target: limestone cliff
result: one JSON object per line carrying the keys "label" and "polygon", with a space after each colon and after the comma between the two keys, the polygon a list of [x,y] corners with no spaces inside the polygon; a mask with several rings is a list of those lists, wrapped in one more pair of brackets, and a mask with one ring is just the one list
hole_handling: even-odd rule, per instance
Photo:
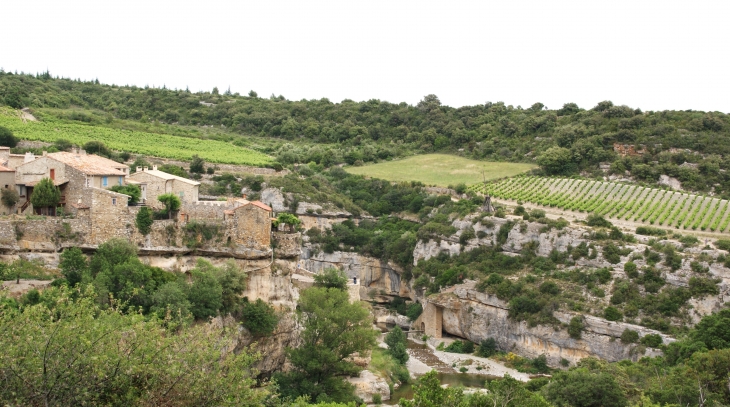
{"label": "limestone cliff", "polygon": [[[619,339],[625,329],[630,329],[638,332],[640,336],[652,333],[662,335],[665,344],[675,340],[659,332],[635,325],[608,321],[592,316],[584,316],[585,329],[581,339],[572,339],[566,330],[549,326],[539,326],[531,327],[525,322],[519,322],[508,318],[509,305],[494,296],[476,291],[474,282],[468,282],[451,288],[446,292],[428,297],[424,313],[418,322],[422,322],[427,335],[438,337],[445,333],[461,337],[477,343],[488,338],[494,338],[501,349],[533,358],[545,353],[551,365],[557,365],[563,358],[573,363],[585,357],[592,356],[611,361],[630,359],[636,360],[643,356],[652,356],[660,354],[659,350],[647,349],[646,353],[640,353],[635,345],[624,345]],[[563,323],[567,324],[573,316],[581,314],[565,312],[555,312],[554,316]]]}

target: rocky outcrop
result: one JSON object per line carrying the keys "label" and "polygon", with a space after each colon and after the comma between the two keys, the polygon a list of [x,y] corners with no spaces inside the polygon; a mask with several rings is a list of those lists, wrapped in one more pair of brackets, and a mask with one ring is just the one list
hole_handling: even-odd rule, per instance
{"label": "rocky outcrop", "polygon": [[305,247],[302,252],[301,267],[317,274],[327,268],[334,267],[344,271],[349,279],[357,278],[359,285],[365,287],[369,290],[374,289],[380,293],[381,289],[385,294],[406,297],[412,297],[410,286],[401,279],[402,270],[395,264],[350,252],[342,252],[338,251],[331,253],[315,252],[309,247]]}
{"label": "rocky outcrop", "polygon": [[372,403],[374,394],[380,394],[382,401],[390,400],[391,396],[389,386],[386,380],[367,370],[363,370],[358,377],[349,378],[347,379],[355,388],[355,395],[367,403]]}
{"label": "rocky outcrop", "polygon": [[[427,298],[424,314],[419,320],[424,322],[427,334],[437,336],[442,332],[461,337],[477,343],[488,338],[494,338],[502,350],[511,351],[520,355],[533,358],[542,354],[546,355],[550,364],[557,366],[562,358],[574,363],[585,357],[592,356],[611,361],[627,359],[636,360],[643,356],[653,356],[661,354],[659,350],[647,349],[645,353],[640,353],[635,345],[624,345],[619,339],[625,329],[631,329],[643,336],[650,333],[661,335],[665,344],[675,340],[659,332],[635,325],[608,321],[592,316],[583,316],[585,329],[580,340],[571,338],[564,328],[539,325],[531,328],[526,322],[514,321],[508,317],[509,305],[492,295],[476,291],[474,282],[468,282],[454,287],[449,293],[436,294]],[[566,325],[575,316],[580,314],[565,312],[555,312],[553,316]],[[440,324],[441,332],[434,331]]]}

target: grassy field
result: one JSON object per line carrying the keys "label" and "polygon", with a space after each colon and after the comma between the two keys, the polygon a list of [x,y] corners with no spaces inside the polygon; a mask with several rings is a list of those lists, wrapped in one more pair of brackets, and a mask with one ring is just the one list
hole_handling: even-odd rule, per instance
{"label": "grassy field", "polygon": [[263,166],[273,161],[269,156],[253,150],[222,141],[199,138],[181,137],[172,135],[120,129],[115,129],[87,124],[71,122],[48,117],[41,121],[33,121],[23,122],[18,116],[18,112],[4,108],[0,112],[0,125],[8,128],[19,138],[29,140],[37,140],[51,143],[59,139],[66,139],[80,146],[91,140],[101,141],[111,149],[139,154],[183,160],[190,160],[193,154],[197,154],[208,162],[259,166]]}
{"label": "grassy field", "polygon": [[463,183],[468,185],[480,182],[484,179],[489,180],[516,175],[536,167],[532,164],[476,161],[456,156],[441,154],[428,154],[410,157],[401,160],[386,162],[358,167],[346,167],[347,172],[393,181],[420,181],[427,185],[445,186]]}

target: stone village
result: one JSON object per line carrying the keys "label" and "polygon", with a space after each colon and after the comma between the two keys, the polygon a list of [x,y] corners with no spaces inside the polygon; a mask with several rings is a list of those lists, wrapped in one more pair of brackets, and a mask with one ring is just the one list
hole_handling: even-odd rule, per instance
{"label": "stone village", "polygon": [[[51,240],[56,240],[57,247],[76,246],[93,250],[96,246],[113,238],[123,238],[135,242],[143,250],[155,247],[176,247],[182,230],[191,223],[201,223],[217,231],[216,252],[207,254],[249,259],[264,258],[271,254],[270,245],[272,209],[260,201],[247,201],[246,196],[219,201],[198,201],[198,191],[200,183],[160,171],[155,167],[139,167],[132,173],[127,165],[77,149],[70,152],[44,153],[41,157],[31,154],[11,154],[9,148],[0,146],[0,188],[16,189],[20,197],[14,212],[23,215],[38,213],[40,208],[33,208],[30,199],[34,188],[41,179],[48,178],[59,188],[61,195],[59,206],[68,218],[49,217],[44,220],[0,221],[0,250],[35,250],[48,251]],[[134,225],[137,212],[145,205],[158,210],[163,205],[157,199],[159,195],[171,193],[180,198],[181,206],[174,220],[155,221],[150,236],[141,236]],[[131,184],[139,186],[142,194],[140,205],[128,205],[129,196],[108,190],[113,185],[125,186]],[[25,239],[19,239],[20,235],[27,235]]]}

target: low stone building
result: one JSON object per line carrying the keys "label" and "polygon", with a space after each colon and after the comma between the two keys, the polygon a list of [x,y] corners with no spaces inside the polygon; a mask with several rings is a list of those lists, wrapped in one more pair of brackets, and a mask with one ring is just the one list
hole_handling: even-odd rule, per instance
{"label": "low stone building", "polygon": [[200,183],[192,180],[177,176],[158,170],[157,166],[153,166],[151,170],[147,167],[137,167],[136,172],[130,175],[130,182],[138,183],[142,192],[142,202],[154,207],[162,207],[162,205],[158,200],[158,196],[163,194],[174,193],[180,198],[182,203],[193,203],[198,201]]}
{"label": "low stone building", "polygon": [[270,247],[271,231],[271,224],[273,212],[270,207],[258,201],[248,201],[244,200],[239,200],[241,205],[224,212],[226,221],[231,224],[229,230],[228,243],[260,250]]}
{"label": "low stone building", "polygon": [[43,178],[50,178],[61,191],[61,199],[59,206],[65,208],[68,202],[86,206],[92,205],[84,191],[89,188],[104,189],[116,185],[125,185],[129,167],[125,165],[106,158],[91,154],[86,154],[82,149],[72,152],[62,152],[47,154],[24,163],[16,168],[15,175],[15,182],[21,199],[19,203],[21,212],[25,211],[30,206],[30,197],[36,184]]}

